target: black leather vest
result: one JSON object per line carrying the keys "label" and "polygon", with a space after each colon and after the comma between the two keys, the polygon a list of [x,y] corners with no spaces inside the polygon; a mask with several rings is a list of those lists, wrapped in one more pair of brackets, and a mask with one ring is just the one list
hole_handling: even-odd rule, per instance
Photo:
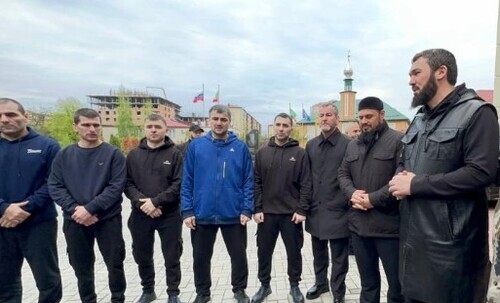
{"label": "black leather vest", "polygon": [[402,141],[404,145],[403,153],[405,166],[407,170],[413,172],[418,175],[423,173],[428,174],[446,173],[458,169],[464,165],[463,143],[463,139],[471,118],[476,111],[482,106],[492,106],[482,101],[471,99],[476,95],[467,93],[460,100],[445,112],[431,119],[427,119],[423,113],[419,112],[415,117]]}

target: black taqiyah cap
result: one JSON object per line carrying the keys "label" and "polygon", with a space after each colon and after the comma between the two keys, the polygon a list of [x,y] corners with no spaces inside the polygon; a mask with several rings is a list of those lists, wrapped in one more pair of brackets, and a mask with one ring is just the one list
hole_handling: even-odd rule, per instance
{"label": "black taqiyah cap", "polygon": [[204,132],[204,131],[199,125],[193,124],[195,125],[191,125],[189,128],[189,131],[193,131],[194,132],[199,131]]}
{"label": "black taqiyah cap", "polygon": [[379,98],[370,96],[371,97],[366,97],[361,100],[358,105],[358,111],[361,110],[365,109],[382,110],[384,109],[383,103]]}

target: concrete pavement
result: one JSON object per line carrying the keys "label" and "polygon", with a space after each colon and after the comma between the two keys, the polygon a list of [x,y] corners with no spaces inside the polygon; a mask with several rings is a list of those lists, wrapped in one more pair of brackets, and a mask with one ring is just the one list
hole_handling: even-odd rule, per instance
{"label": "concrete pavement", "polygon": [[[215,247],[212,262],[212,303],[235,303],[231,289],[230,278],[230,260],[219,232]],[[270,303],[293,303],[289,293],[286,252],[280,237],[277,244],[273,258],[273,268],[271,285],[273,292],[266,300]],[[131,237],[126,222],[130,213],[130,205],[128,201],[124,201],[123,219],[124,235],[127,251],[125,262],[125,269],[127,281],[126,302],[136,302],[142,292],[136,264],[133,259],[131,251]],[[62,231],[62,218],[60,214],[58,238],[59,256],[63,285],[63,298],[61,302],[80,302],[76,282],[73,270],[69,264],[66,252],[66,245]],[[181,291],[180,298],[183,303],[189,303],[193,301],[196,295],[195,291],[192,264],[192,250],[189,231],[184,225],[183,230],[184,250],[181,260],[182,272]],[[257,252],[255,236],[256,232],[256,224],[252,221],[248,227],[248,246],[247,253],[249,265],[249,279],[247,293],[250,297],[258,290],[260,284],[257,278]],[[308,233],[304,232],[305,237],[304,246],[302,250],[303,260],[303,273],[300,287],[305,296],[306,290],[314,284],[314,271],[310,237]],[[98,295],[98,302],[110,302],[110,294],[107,284],[107,272],[96,243],[95,248],[96,254],[95,275],[96,291]],[[156,236],[155,247],[156,291],[158,298],[155,302],[167,302],[165,274],[159,240]],[[354,256],[349,256],[350,267],[346,280],[347,287],[346,302],[350,303],[359,302],[360,281]],[[31,272],[26,262],[23,268],[23,303],[37,302],[38,294]],[[333,302],[332,295],[328,293],[315,300],[306,301],[312,303]],[[384,276],[383,281],[381,302],[386,302],[387,283]]]}

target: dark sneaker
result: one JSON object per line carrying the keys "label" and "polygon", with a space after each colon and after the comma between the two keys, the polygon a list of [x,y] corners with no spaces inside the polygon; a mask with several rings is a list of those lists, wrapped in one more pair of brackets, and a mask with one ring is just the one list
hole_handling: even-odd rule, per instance
{"label": "dark sneaker", "polygon": [[272,293],[270,286],[261,286],[259,289],[252,298],[251,302],[254,303],[262,303],[266,297]]}
{"label": "dark sneaker", "polygon": [[168,298],[168,303],[181,303],[181,302],[178,296],[176,295],[170,295]]}
{"label": "dark sneaker", "polygon": [[198,294],[195,299],[193,303],[206,303],[210,301],[210,296],[207,296]]}
{"label": "dark sneaker", "polygon": [[309,300],[312,300],[317,298],[321,296],[321,294],[325,293],[329,291],[329,286],[326,284],[320,285],[316,285],[316,284],[308,290],[306,294],[306,298]]}
{"label": "dark sneaker", "polygon": [[154,291],[150,293],[143,293],[137,302],[138,303],[148,303],[153,301],[156,300],[157,297]]}
{"label": "dark sneaker", "polygon": [[294,303],[304,303],[304,297],[298,286],[291,286],[290,291],[290,295],[292,296],[293,302]]}
{"label": "dark sneaker", "polygon": [[239,303],[250,303],[250,299],[249,298],[245,292],[244,290],[236,290],[238,291],[234,292],[234,297],[237,301]]}

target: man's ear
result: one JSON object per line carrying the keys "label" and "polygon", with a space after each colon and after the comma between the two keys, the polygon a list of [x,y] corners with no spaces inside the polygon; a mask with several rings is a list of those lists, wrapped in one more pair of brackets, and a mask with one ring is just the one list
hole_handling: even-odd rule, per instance
{"label": "man's ear", "polygon": [[447,68],[445,65],[441,65],[441,66],[437,68],[438,69],[434,72],[434,76],[436,80],[440,81],[447,78],[448,69]]}

